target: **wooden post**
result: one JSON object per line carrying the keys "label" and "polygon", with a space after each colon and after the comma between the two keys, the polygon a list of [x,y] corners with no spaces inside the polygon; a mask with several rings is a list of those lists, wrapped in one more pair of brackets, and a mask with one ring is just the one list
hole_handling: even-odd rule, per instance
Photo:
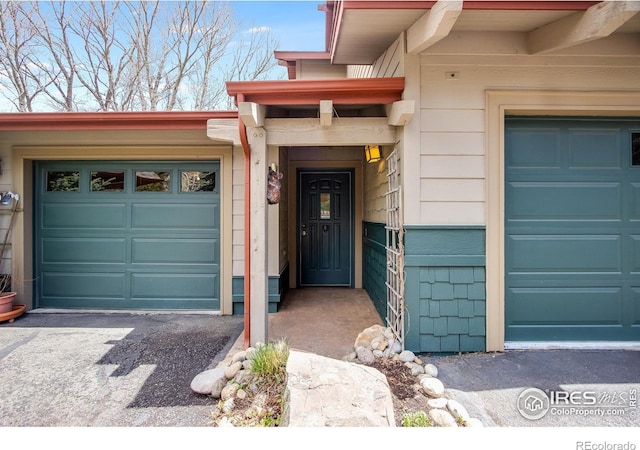
{"label": "wooden post", "polygon": [[268,339],[268,233],[267,188],[268,159],[266,141],[266,131],[262,128],[249,128],[248,137],[251,148],[251,198],[244,201],[250,201],[251,209],[251,219],[250,232],[251,236],[250,249],[251,256],[250,273],[244,275],[250,277],[251,283],[251,299],[252,303],[250,315],[250,342],[253,347],[258,342],[266,343]]}

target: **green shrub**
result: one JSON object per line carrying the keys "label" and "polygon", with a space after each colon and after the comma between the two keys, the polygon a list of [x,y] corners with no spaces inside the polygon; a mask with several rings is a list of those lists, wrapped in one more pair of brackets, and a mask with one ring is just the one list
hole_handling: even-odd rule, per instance
{"label": "green shrub", "polygon": [[432,425],[427,415],[424,411],[419,411],[417,412],[404,414],[401,423],[402,427],[431,427]]}

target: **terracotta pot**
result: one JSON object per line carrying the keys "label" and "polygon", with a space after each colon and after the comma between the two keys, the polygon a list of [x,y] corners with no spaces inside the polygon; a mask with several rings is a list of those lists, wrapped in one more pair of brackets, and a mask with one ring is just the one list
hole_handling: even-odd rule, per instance
{"label": "terracotta pot", "polygon": [[13,302],[17,292],[4,292],[0,294],[0,314],[5,313],[12,311],[13,306]]}

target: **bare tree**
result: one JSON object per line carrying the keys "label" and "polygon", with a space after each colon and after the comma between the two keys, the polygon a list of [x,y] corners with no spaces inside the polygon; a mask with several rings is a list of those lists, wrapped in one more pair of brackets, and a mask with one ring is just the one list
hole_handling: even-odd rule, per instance
{"label": "bare tree", "polygon": [[3,93],[10,97],[18,111],[33,111],[35,97],[47,98],[54,109],[67,111],[82,110],[116,111],[137,110],[213,109],[225,104],[230,107],[224,86],[226,79],[255,80],[265,76],[276,64],[272,54],[277,44],[269,31],[247,34],[248,38],[238,31],[241,25],[234,20],[232,9],[227,3],[208,1],[111,1],[67,2],[63,0],[46,2],[0,2],[0,57],[0,79],[5,89]]}
{"label": "bare tree", "polygon": [[35,39],[38,30],[31,25],[29,18],[30,8],[26,5],[14,2],[0,2],[0,91],[13,105],[18,112],[30,112],[34,110],[34,102],[37,96],[42,93],[45,81],[35,65],[33,56],[37,53],[37,44]]}
{"label": "bare tree", "polygon": [[75,10],[68,13],[66,1],[58,2],[52,1],[45,5],[41,2],[33,2],[33,14],[29,15],[31,26],[38,31],[36,38],[40,47],[44,50],[42,58],[34,62],[42,73],[46,73],[50,82],[49,87],[43,91],[56,110],[73,111],[78,107],[74,89],[75,85],[75,60],[70,41],[73,37],[71,30],[71,20],[74,16]]}
{"label": "bare tree", "polygon": [[[273,52],[266,52],[265,49],[275,49],[280,43],[274,38],[269,29],[265,29],[261,27],[254,27],[245,32],[238,34],[234,50],[231,55],[232,58],[230,63],[223,72],[223,78],[227,81],[253,81],[265,79],[277,65],[277,63],[273,56]],[[233,106],[229,97],[225,97],[226,109],[231,109]]]}

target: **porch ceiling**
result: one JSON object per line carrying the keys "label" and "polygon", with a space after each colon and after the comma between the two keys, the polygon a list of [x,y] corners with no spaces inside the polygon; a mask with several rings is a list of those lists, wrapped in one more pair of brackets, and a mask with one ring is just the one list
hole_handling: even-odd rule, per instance
{"label": "porch ceiling", "polygon": [[[370,64],[384,52],[398,37],[402,32],[409,29],[420,19],[437,6],[441,7],[444,2],[426,1],[338,1],[333,4],[333,20],[330,28],[331,38],[331,56],[333,64]],[[467,0],[462,2],[462,9],[449,32],[489,31],[530,33],[550,24],[565,20],[567,33],[571,32],[572,23],[569,16],[576,18],[592,7],[601,9],[598,1],[473,1]],[[640,14],[618,26],[614,33],[640,33]],[[606,21],[617,22],[620,18],[606,12],[606,8],[602,8],[603,14],[593,10],[595,20],[588,18],[592,22],[598,22],[597,26],[610,26]]]}

